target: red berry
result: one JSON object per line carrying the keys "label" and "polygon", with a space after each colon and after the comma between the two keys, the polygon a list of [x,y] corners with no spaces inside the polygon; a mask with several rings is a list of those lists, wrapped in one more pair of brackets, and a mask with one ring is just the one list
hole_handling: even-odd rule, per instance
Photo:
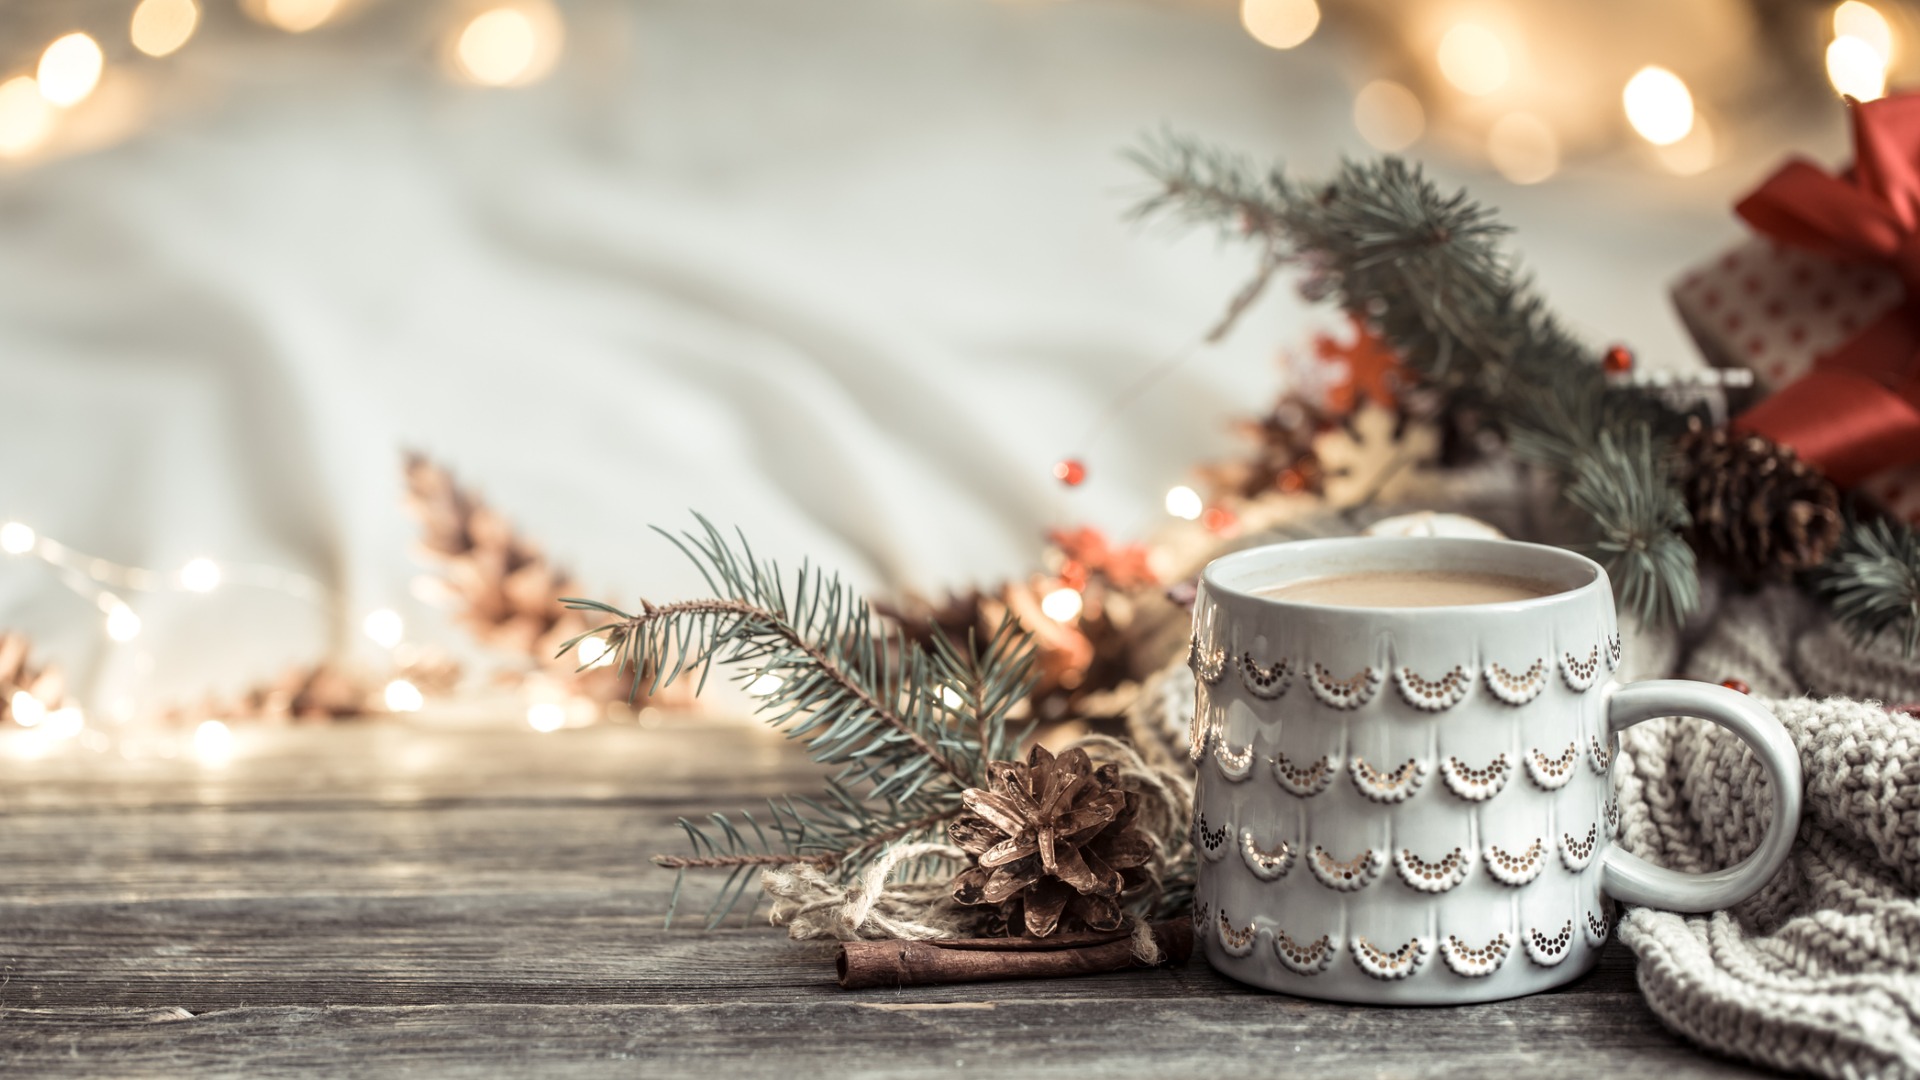
{"label": "red berry", "polygon": [[1202,515],[1202,523],[1209,530],[1217,534],[1228,534],[1238,527],[1238,518],[1234,512],[1224,507],[1215,506],[1207,508]]}
{"label": "red berry", "polygon": [[1736,678],[1728,678],[1719,685],[1742,694],[1751,694],[1751,687],[1743,680]]}
{"label": "red berry", "polygon": [[1084,463],[1075,458],[1066,458],[1054,464],[1053,472],[1056,478],[1064,485],[1070,487],[1077,487],[1085,481],[1087,471]]}
{"label": "red berry", "polygon": [[1635,363],[1634,353],[1625,346],[1616,344],[1608,348],[1603,355],[1602,360],[1603,369],[1607,374],[1620,375],[1631,372]]}

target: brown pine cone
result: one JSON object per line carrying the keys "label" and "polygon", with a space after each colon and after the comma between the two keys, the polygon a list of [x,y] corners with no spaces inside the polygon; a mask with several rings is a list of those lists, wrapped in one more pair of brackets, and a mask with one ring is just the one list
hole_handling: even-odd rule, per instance
{"label": "brown pine cone", "polygon": [[954,878],[951,896],[962,905],[995,907],[1008,929],[1019,926],[1030,936],[1045,937],[1060,929],[1112,930],[1122,925],[1122,895],[1146,882],[1145,867],[1153,855],[1154,843],[1136,826],[1134,798],[1118,785],[1118,766],[1109,763],[1095,768],[1084,750],[1076,748],[1057,756],[1036,744],[1025,762],[994,762],[988,765],[988,789],[968,788],[962,795],[968,812],[949,826],[949,837],[978,861]]}
{"label": "brown pine cone", "polygon": [[1708,427],[1696,416],[1677,444],[1679,459],[1677,473],[1692,520],[1687,537],[1696,551],[1726,565],[1744,585],[1783,580],[1823,564],[1842,536],[1839,492],[1830,480],[1798,458],[1794,451],[1759,435]]}

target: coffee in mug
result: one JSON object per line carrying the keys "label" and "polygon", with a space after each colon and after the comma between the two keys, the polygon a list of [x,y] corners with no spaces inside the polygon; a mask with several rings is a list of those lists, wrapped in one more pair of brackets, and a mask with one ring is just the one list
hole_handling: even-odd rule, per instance
{"label": "coffee in mug", "polygon": [[1296,603],[1369,608],[1408,607],[1441,607],[1516,602],[1550,595],[1561,590],[1550,582],[1502,574],[1439,570],[1384,570],[1371,573],[1339,574],[1290,582],[1256,590],[1260,596]]}

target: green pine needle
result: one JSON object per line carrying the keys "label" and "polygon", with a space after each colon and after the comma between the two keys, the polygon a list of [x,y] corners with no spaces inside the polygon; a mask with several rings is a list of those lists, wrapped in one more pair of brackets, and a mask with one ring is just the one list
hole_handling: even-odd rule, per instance
{"label": "green pine needle", "polygon": [[1816,588],[1829,599],[1836,617],[1862,646],[1889,632],[1899,638],[1909,659],[1920,649],[1920,535],[1912,529],[1884,518],[1851,525],[1838,552],[1816,576]]}

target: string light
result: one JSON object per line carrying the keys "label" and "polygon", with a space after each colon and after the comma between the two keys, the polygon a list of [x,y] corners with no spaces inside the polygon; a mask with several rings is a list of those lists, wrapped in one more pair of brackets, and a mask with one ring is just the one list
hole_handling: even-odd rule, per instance
{"label": "string light", "polygon": [[187,591],[202,593],[210,592],[218,587],[222,579],[220,567],[212,560],[207,558],[195,558],[183,566],[178,576],[180,586]]}
{"label": "string light", "polygon": [[1243,0],[1241,7],[1241,20],[1244,27],[1255,40],[1271,48],[1282,50],[1294,48],[1310,38],[1320,23],[1321,13],[1315,0]]}
{"label": "string light", "polygon": [[603,639],[596,637],[589,637],[581,640],[576,649],[576,653],[580,666],[584,668],[597,668],[610,666],[616,662],[618,654]]}
{"label": "string light", "polygon": [[1693,128],[1686,137],[1670,145],[1655,148],[1656,155],[1664,166],[1676,175],[1689,176],[1704,172],[1713,165],[1716,159],[1716,146],[1712,129],[1704,116],[1696,115]]}
{"label": "string light", "polygon": [[398,713],[418,712],[424,704],[424,695],[413,683],[405,679],[395,679],[387,684],[383,693],[383,699],[386,706],[390,711]]}
{"label": "string light", "polygon": [[164,57],[183,47],[196,31],[200,13],[193,0],[142,0],[132,15],[129,31],[131,42],[140,52],[152,57]]}
{"label": "string light", "polygon": [[1828,78],[1838,93],[1862,102],[1876,100],[1885,95],[1887,69],[1885,59],[1873,46],[1861,38],[1848,35],[1838,37],[1828,46],[1825,57]]}
{"label": "string light", "polygon": [[43,727],[49,738],[70,739],[79,736],[85,728],[85,714],[76,706],[67,706],[46,714]]}
{"label": "string light", "polygon": [[230,760],[233,753],[234,735],[228,725],[218,719],[208,719],[197,725],[193,740],[193,745],[195,756],[205,764],[215,765],[224,764]]}
{"label": "string light", "polygon": [[341,0],[255,0],[246,6],[250,14],[271,26],[290,33],[303,33],[321,26],[336,14],[341,5]]}
{"label": "string light", "polygon": [[20,157],[36,149],[45,142],[53,130],[54,112],[41,93],[35,78],[22,75],[0,83],[0,156]]}
{"label": "string light", "polygon": [[474,84],[493,87],[523,86],[536,81],[549,72],[559,52],[563,30],[557,13],[547,4],[527,2],[495,8],[478,14],[461,28],[452,47],[452,65],[458,74]]}
{"label": "string light", "polygon": [[1389,152],[1403,150],[1419,140],[1425,130],[1425,112],[1418,97],[1407,87],[1389,80],[1374,80],[1363,87],[1356,96],[1353,111],[1354,124],[1361,136],[1375,148]]}
{"label": "string light", "polygon": [[947,708],[957,710],[964,706],[964,698],[950,686],[941,686],[939,693],[940,699]]}
{"label": "string light", "polygon": [[1198,493],[1188,486],[1181,485],[1174,487],[1167,492],[1164,503],[1167,513],[1174,517],[1189,521],[1198,519],[1204,508],[1202,500]]}
{"label": "string light", "polygon": [[763,673],[752,680],[745,686],[745,693],[751,696],[760,697],[770,696],[778,692],[783,684],[783,680],[777,675],[770,673]]}
{"label": "string light", "polygon": [[104,57],[99,45],[87,34],[75,31],[52,42],[42,54],[37,70],[37,80],[40,93],[49,103],[62,108],[71,107],[86,99],[97,86],[103,69]]}
{"label": "string light", "polygon": [[1492,31],[1475,23],[1465,22],[1454,25],[1443,37],[1438,48],[1437,59],[1443,76],[1460,90],[1472,96],[1484,96],[1500,89],[1509,80],[1511,64],[1506,47]]}
{"label": "string light", "polygon": [[1853,37],[1861,40],[1873,48],[1880,58],[1883,66],[1890,65],[1893,57],[1893,35],[1891,27],[1880,11],[1860,0],[1846,0],[1834,9],[1832,21],[1835,37]]}
{"label": "string light", "polygon": [[29,728],[37,726],[44,718],[47,711],[44,704],[37,698],[27,691],[18,689],[9,699],[10,713],[16,724]]}
{"label": "string light", "polygon": [[362,629],[366,636],[385,649],[392,649],[400,643],[404,636],[404,622],[398,613],[390,609],[382,608],[368,613],[363,620]]}
{"label": "string light", "polygon": [[1694,104],[1688,87],[1676,74],[1662,67],[1649,66],[1643,68],[1632,77],[1623,89],[1622,102],[1630,124],[1641,137],[1657,146],[1665,146],[1681,141],[1691,130],[1694,123]]}
{"label": "string light", "polygon": [[129,642],[139,635],[142,628],[142,622],[138,615],[129,607],[122,603],[113,603],[107,610],[105,625],[108,636],[114,641],[122,643]]}
{"label": "string light", "polygon": [[550,733],[564,726],[566,719],[565,709],[559,704],[548,702],[532,704],[527,711],[527,722],[534,730],[544,733]]}
{"label": "string light", "polygon": [[1074,589],[1063,587],[1048,593],[1041,599],[1041,610],[1046,617],[1058,623],[1070,622],[1082,612],[1084,602],[1080,593]]}
{"label": "string light", "polygon": [[1502,116],[1488,132],[1488,153],[1490,161],[1503,177],[1516,184],[1534,184],[1549,178],[1557,171],[1560,162],[1558,139],[1551,127],[1532,113],[1516,112]]}

